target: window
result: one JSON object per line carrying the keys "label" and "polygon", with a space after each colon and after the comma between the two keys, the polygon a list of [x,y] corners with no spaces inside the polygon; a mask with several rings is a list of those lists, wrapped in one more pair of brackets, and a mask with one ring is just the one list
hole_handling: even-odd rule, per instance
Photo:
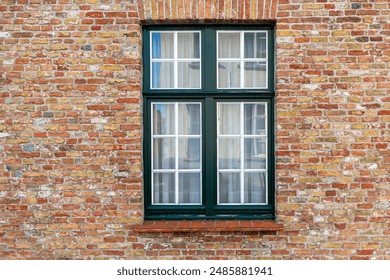
{"label": "window", "polygon": [[273,112],[274,95],[273,78],[273,30],[271,26],[214,26],[148,26],[144,28],[144,81],[143,85],[144,101],[144,147],[145,219],[274,219],[274,177]]}

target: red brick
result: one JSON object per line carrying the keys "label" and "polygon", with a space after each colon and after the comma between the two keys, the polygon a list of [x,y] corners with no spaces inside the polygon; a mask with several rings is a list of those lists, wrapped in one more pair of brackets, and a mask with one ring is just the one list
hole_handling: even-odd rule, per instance
{"label": "red brick", "polygon": [[[388,259],[385,250],[389,211],[380,202],[386,201],[385,185],[388,181],[389,157],[388,123],[389,119],[388,45],[386,38],[390,26],[383,22],[385,1],[378,0],[374,3],[361,1],[343,6],[324,0],[303,4],[286,0],[206,1],[128,1],[124,10],[118,10],[117,4],[106,1],[85,0],[79,5],[69,5],[71,0],[19,1],[5,0],[5,5],[0,6],[0,51],[4,60],[0,75],[0,135],[2,168],[0,172],[0,242],[2,247],[0,259],[49,259],[64,258],[87,259],[246,259],[259,258],[292,259]],[[146,221],[143,226],[143,185],[144,181],[142,151],[143,114],[142,107],[142,25],[166,23],[176,24],[209,23],[260,23],[265,21],[275,23],[275,50],[276,100],[275,105],[276,221],[179,221],[159,222]],[[125,172],[128,177],[117,177],[118,172]]]}

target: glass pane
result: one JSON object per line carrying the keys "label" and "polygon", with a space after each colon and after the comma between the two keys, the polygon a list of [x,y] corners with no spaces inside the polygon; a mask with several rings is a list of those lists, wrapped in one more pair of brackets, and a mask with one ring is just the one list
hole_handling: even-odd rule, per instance
{"label": "glass pane", "polygon": [[265,127],[265,104],[244,104],[244,134],[247,135],[264,135],[266,134]]}
{"label": "glass pane", "polygon": [[230,33],[218,33],[218,58],[240,58],[240,33],[236,32],[232,32],[232,33],[228,32]]}
{"label": "glass pane", "polygon": [[247,169],[265,169],[266,167],[266,144],[265,139],[261,138],[245,138],[244,141],[244,168]]}
{"label": "glass pane", "polygon": [[238,61],[236,62],[219,62],[218,65],[218,87],[221,88],[239,88],[240,86],[240,62]]}
{"label": "glass pane", "polygon": [[173,173],[154,173],[153,176],[153,200],[154,204],[169,203],[175,203],[175,174]]}
{"label": "glass pane", "polygon": [[153,169],[174,169],[175,167],[175,139],[173,138],[156,138],[154,139],[153,140]]}
{"label": "glass pane", "polygon": [[153,32],[152,35],[152,59],[169,59],[174,57],[174,33],[167,33]]}
{"label": "glass pane", "polygon": [[178,87],[181,88],[200,88],[200,63],[198,62],[178,62]]}
{"label": "glass pane", "polygon": [[245,81],[244,86],[247,88],[261,88],[266,87],[267,83],[266,67],[266,63],[264,62],[245,62],[244,65],[244,75]]}
{"label": "glass pane", "polygon": [[247,203],[265,203],[266,201],[266,173],[264,172],[258,172],[254,173],[244,173],[244,202]]}
{"label": "glass pane", "polygon": [[199,169],[201,168],[200,157],[201,152],[200,149],[200,139],[198,138],[179,138],[178,143],[178,149],[179,157],[178,159],[179,169]]}
{"label": "glass pane", "polygon": [[222,103],[218,104],[218,129],[219,135],[240,135],[240,122],[241,124],[240,117],[240,104],[235,103],[225,104],[227,103],[221,104]]}
{"label": "glass pane", "polygon": [[179,203],[197,203],[197,204],[201,203],[201,177],[200,173],[179,173]]}
{"label": "glass pane", "polygon": [[200,121],[201,115],[200,111],[201,107],[200,104],[183,104],[179,103],[178,108],[178,134],[181,135],[200,135],[201,128]]}
{"label": "glass pane", "polygon": [[219,176],[219,203],[240,203],[240,173],[220,173]]}
{"label": "glass pane", "polygon": [[247,58],[266,58],[266,33],[262,32],[261,33],[257,32],[245,32],[244,37],[244,57]]}
{"label": "glass pane", "polygon": [[219,143],[218,148],[219,156],[218,161],[219,159],[219,169],[240,169],[241,164],[240,163],[241,154],[240,139],[238,138],[222,138],[224,139],[219,139]]}
{"label": "glass pane", "polygon": [[174,104],[153,104],[153,135],[173,135],[175,132],[175,113]]}
{"label": "glass pane", "polygon": [[152,88],[174,88],[174,63],[172,62],[153,62],[152,65]]}
{"label": "glass pane", "polygon": [[197,32],[186,32],[184,33],[178,33],[177,37],[178,47],[178,58],[191,58],[193,59],[200,58],[200,40],[199,33]]}

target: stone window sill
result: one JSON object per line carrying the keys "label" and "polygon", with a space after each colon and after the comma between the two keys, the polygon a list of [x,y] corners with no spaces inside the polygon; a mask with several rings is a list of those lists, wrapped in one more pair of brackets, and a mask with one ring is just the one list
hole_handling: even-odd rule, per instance
{"label": "stone window sill", "polygon": [[144,223],[140,225],[133,227],[135,232],[146,233],[161,232],[165,233],[174,232],[216,232],[214,231],[222,232],[220,231],[227,232],[240,231],[244,232],[279,231],[284,229],[284,226],[273,221],[246,220],[237,220],[221,221],[217,220],[193,221],[184,221],[144,221]]}

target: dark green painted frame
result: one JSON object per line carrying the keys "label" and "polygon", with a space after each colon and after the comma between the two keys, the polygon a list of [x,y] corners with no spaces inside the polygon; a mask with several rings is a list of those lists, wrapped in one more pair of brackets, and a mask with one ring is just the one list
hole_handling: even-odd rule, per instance
{"label": "dark green painted frame", "polygon": [[[158,26],[147,26],[143,28],[143,78],[143,85],[144,139],[143,143],[144,151],[144,191],[145,219],[159,220],[206,219],[275,219],[275,194],[274,127],[274,37],[273,26],[267,25],[184,25],[177,26],[171,25],[160,25]],[[269,153],[268,162],[268,205],[236,205],[232,206],[222,205],[217,205],[216,178],[216,101],[249,101],[266,102],[268,107],[268,123],[269,133],[268,149]],[[151,120],[150,103],[158,101],[170,102],[187,101],[202,102],[202,144],[203,148],[202,155],[202,195],[203,205],[151,205],[151,146]],[[268,67],[268,89],[244,89],[222,90],[216,88],[216,63],[205,63],[216,59],[216,30],[265,30],[269,31],[268,50],[269,54]],[[178,89],[170,90],[150,89],[150,47],[149,36],[151,30],[200,30],[202,35],[202,54],[202,88],[194,90]]]}

